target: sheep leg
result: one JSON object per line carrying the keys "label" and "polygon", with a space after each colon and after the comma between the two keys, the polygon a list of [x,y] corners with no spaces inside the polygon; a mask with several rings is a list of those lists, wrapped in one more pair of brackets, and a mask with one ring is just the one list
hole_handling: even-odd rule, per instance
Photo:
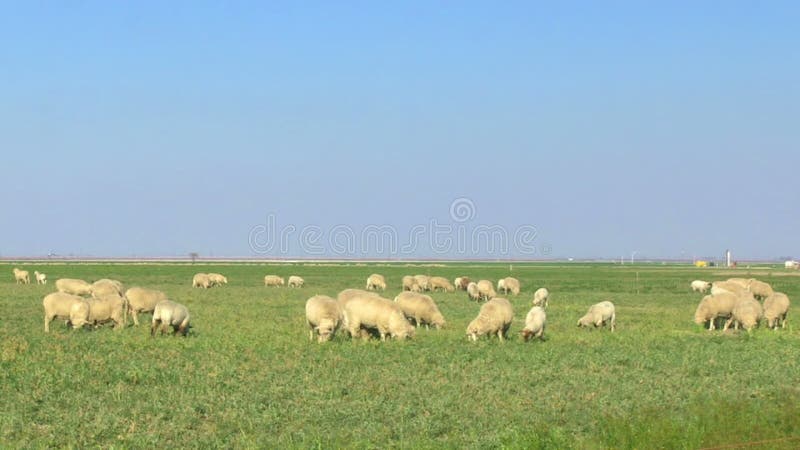
{"label": "sheep leg", "polygon": [[154,337],[156,328],[160,325],[160,320],[154,319],[151,326],[151,333],[150,331],[151,337]]}
{"label": "sheep leg", "polygon": [[53,317],[47,317],[49,316],[45,314],[44,319],[44,329],[45,333],[48,333],[49,331],[49,325],[50,323],[53,319]]}
{"label": "sheep leg", "polygon": [[731,316],[725,323],[723,329],[723,331],[727,331],[727,330],[730,326],[733,321],[733,319]]}
{"label": "sheep leg", "polygon": [[611,332],[614,332],[615,330],[615,314],[612,314],[610,321],[610,324]]}
{"label": "sheep leg", "polygon": [[501,329],[502,330],[498,330],[497,335],[500,341],[502,342],[504,341],[503,334],[503,330]]}
{"label": "sheep leg", "polygon": [[313,337],[314,331],[313,333],[313,328],[309,330],[309,341],[312,341],[313,343]]}
{"label": "sheep leg", "polygon": [[138,315],[136,310],[134,309],[130,309],[130,313],[133,320],[135,326],[139,326]]}

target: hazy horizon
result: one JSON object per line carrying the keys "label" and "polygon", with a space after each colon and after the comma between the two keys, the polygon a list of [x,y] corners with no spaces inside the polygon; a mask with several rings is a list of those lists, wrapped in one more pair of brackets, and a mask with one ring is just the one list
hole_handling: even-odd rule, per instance
{"label": "hazy horizon", "polygon": [[634,2],[557,4],[467,2],[456,4],[284,3],[105,3],[4,5],[0,33],[7,45],[0,49],[0,146],[2,150],[0,256],[90,255],[95,256],[182,256],[194,251],[203,256],[419,258],[631,258],[687,259],[721,255],[730,248],[736,259],[800,258],[797,168],[800,162],[800,4],[793,2],[740,2],[641,4]]}

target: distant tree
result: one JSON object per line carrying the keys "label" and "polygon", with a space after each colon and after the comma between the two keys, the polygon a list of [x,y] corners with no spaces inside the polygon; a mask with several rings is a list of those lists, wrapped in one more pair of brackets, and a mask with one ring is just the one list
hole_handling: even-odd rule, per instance
{"label": "distant tree", "polygon": [[199,256],[200,255],[196,252],[192,252],[188,254],[191,259],[193,265],[197,259]]}

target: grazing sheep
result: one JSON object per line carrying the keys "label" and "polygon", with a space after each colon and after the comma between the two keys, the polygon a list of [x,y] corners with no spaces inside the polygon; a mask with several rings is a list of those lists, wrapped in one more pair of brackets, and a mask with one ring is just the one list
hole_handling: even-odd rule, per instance
{"label": "grazing sheep", "polygon": [[757,326],[763,315],[763,309],[760,303],[754,297],[740,297],[733,310],[731,316],[725,324],[723,330],[724,332],[733,323],[736,330],[740,325],[749,333]]}
{"label": "grazing sheep", "polygon": [[304,286],[304,280],[302,277],[293,275],[288,278],[288,287],[293,287],[300,288]]}
{"label": "grazing sheep", "polygon": [[366,285],[366,290],[378,290],[385,291],[387,285],[385,279],[383,275],[377,274],[373,274],[368,277]]}
{"label": "grazing sheep", "polygon": [[544,309],[539,306],[534,306],[528,312],[525,319],[525,326],[521,333],[524,341],[527,342],[532,338],[539,338],[540,340],[544,340],[543,335],[546,322],[546,314]]}
{"label": "grazing sheep", "polygon": [[467,287],[467,292],[470,299],[471,300],[479,301],[481,298],[479,289],[477,283],[473,282],[470,282]]}
{"label": "grazing sheep", "polygon": [[764,318],[766,319],[768,327],[776,330],[779,325],[783,328],[785,328],[787,314],[790,303],[789,298],[784,294],[779,292],[775,292],[764,300],[763,310]]}
{"label": "grazing sheep", "polygon": [[466,331],[467,337],[473,341],[477,341],[479,337],[486,335],[490,336],[496,334],[502,342],[507,335],[513,320],[513,309],[510,303],[507,299],[496,297],[481,306],[478,316],[469,324]]}
{"label": "grazing sheep", "polygon": [[157,328],[161,327],[161,335],[165,334],[170,326],[173,328],[173,334],[176,335],[179,333],[186,337],[190,327],[190,315],[187,308],[181,304],[167,300],[160,302],[155,306],[152,319],[151,332],[151,336],[154,336]]}
{"label": "grazing sheep", "polygon": [[414,277],[418,285],[422,291],[428,291],[430,290],[429,285],[429,281],[430,277],[426,275],[415,275]]}
{"label": "grazing sheep", "polygon": [[485,280],[480,280],[477,284],[479,295],[482,300],[487,301],[497,296],[492,284],[491,281]]}
{"label": "grazing sheep", "polygon": [[15,282],[18,284],[30,284],[30,280],[29,273],[28,271],[17,269],[19,268],[15,268],[14,267],[13,272],[15,278]]}
{"label": "grazing sheep", "polygon": [[742,293],[746,291],[745,287],[741,286],[738,282],[734,282],[728,281],[713,282],[711,288],[711,295],[718,295],[724,293],[738,294]]}
{"label": "grazing sheep", "polygon": [[91,295],[95,298],[99,298],[109,296],[124,296],[124,288],[121,282],[115,280],[105,279],[100,279],[91,284]]}
{"label": "grazing sheep", "polygon": [[193,276],[192,283],[192,287],[195,288],[199,287],[206,289],[212,288],[213,284],[208,274],[204,273],[198,273]]}
{"label": "grazing sheep", "polygon": [[226,285],[228,282],[227,278],[223,275],[216,273],[207,273],[208,277],[210,281],[212,287],[215,286],[219,286]]}
{"label": "grazing sheep", "polygon": [[337,294],[337,301],[342,309],[345,304],[353,298],[360,296],[369,295],[376,297],[380,296],[376,293],[359,289],[346,289]]}
{"label": "grazing sheep", "polygon": [[734,283],[740,286],[745,289],[746,289],[748,285],[750,280],[749,279],[741,278],[729,278],[726,282]]}
{"label": "grazing sheep", "polygon": [[421,290],[420,286],[417,283],[416,279],[413,276],[407,275],[402,277],[402,291],[420,292]]}
{"label": "grazing sheep", "polygon": [[92,289],[92,285],[85,281],[77,279],[68,279],[64,278],[56,281],[55,285],[58,292],[81,296],[86,295],[86,296],[91,295]]}
{"label": "grazing sheep", "polygon": [[586,314],[578,320],[577,327],[587,327],[591,325],[595,327],[605,326],[609,322],[611,332],[615,332],[615,307],[613,303],[609,301],[603,301],[591,306]]}
{"label": "grazing sheep", "polygon": [[693,292],[697,292],[704,293],[708,291],[711,287],[711,283],[705,281],[699,280],[693,280],[690,285]]}
{"label": "grazing sheep", "polygon": [[126,291],[125,295],[128,305],[128,309],[135,325],[139,326],[138,313],[152,312],[157,304],[168,299],[166,294],[161,291],[151,289],[147,289],[139,287],[132,287]]}
{"label": "grazing sheep", "polygon": [[767,283],[760,281],[756,279],[750,279],[747,288],[747,290],[753,294],[756,298],[760,300],[764,300],[773,294],[774,294],[773,288]]}
{"label": "grazing sheep", "polygon": [[345,304],[343,310],[345,323],[351,336],[361,336],[361,328],[376,329],[382,341],[385,341],[387,336],[397,339],[413,338],[416,329],[409,324],[399,306],[390,300],[374,295],[360,295],[350,299]]}
{"label": "grazing sheep", "polygon": [[79,328],[88,323],[89,315],[89,304],[83,297],[61,292],[46,295],[43,300],[44,314],[44,331],[48,333],[50,324],[54,318],[65,319],[75,329]]}
{"label": "grazing sheep", "polygon": [[423,324],[427,327],[432,324],[437,330],[445,326],[445,320],[438,308],[436,304],[430,296],[422,294],[410,292],[403,292],[394,298],[394,302],[399,306],[403,313],[409,320],[413,319],[417,327]]}
{"label": "grazing sheep", "polygon": [[470,278],[465,276],[461,276],[463,277],[457,277],[454,281],[454,285],[457,290],[463,290],[465,291],[470,282]]}
{"label": "grazing sheep", "polygon": [[89,304],[89,314],[88,321],[96,325],[112,321],[115,323],[114,328],[117,330],[122,329],[126,324],[127,313],[126,315],[127,305],[124,297],[117,294],[113,294],[102,297],[96,297],[87,300]]}
{"label": "grazing sheep", "polygon": [[709,331],[715,330],[715,320],[718,318],[728,318],[732,315],[733,309],[740,298],[739,295],[724,291],[715,295],[706,295],[699,304],[696,310],[694,318],[694,322],[699,325],[709,321]]}
{"label": "grazing sheep", "polygon": [[534,297],[532,302],[532,306],[540,306],[547,309],[549,297],[549,290],[543,287],[536,290],[534,294]]}
{"label": "grazing sheep", "polygon": [[264,282],[265,286],[269,287],[270,286],[276,287],[283,286],[285,283],[284,278],[281,277],[276,275],[266,275],[264,278]]}
{"label": "grazing sheep", "polygon": [[508,294],[509,292],[514,295],[518,295],[520,291],[520,282],[515,278],[511,277],[507,277],[498,281],[498,291],[502,291],[504,294]]}
{"label": "grazing sheep", "polygon": [[34,273],[37,284],[41,284],[43,285],[47,284],[47,278],[46,274],[35,271]]}
{"label": "grazing sheep", "polygon": [[455,290],[454,286],[444,277],[435,276],[430,278],[428,286],[431,291],[435,291],[440,290],[446,292],[454,292]]}
{"label": "grazing sheep", "polygon": [[305,306],[306,316],[307,323],[310,329],[309,334],[309,340],[313,340],[314,333],[316,332],[318,336],[318,342],[321,343],[331,340],[342,321],[342,311],[337,301],[327,296],[321,295],[317,295],[308,299]]}

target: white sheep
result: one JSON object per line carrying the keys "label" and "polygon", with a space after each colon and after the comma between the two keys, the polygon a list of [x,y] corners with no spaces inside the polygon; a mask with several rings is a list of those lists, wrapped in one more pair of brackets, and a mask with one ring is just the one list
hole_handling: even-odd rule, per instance
{"label": "white sheep", "polygon": [[99,298],[109,296],[123,296],[125,291],[122,283],[116,280],[104,279],[100,279],[91,284],[91,295],[96,298]]}
{"label": "white sheep", "polygon": [[173,328],[173,335],[181,334],[186,337],[190,327],[190,315],[188,310],[184,305],[167,300],[160,302],[155,306],[152,319],[151,332],[151,336],[154,336],[156,329],[160,327],[162,335],[165,334],[170,326]]}
{"label": "white sheep", "polygon": [[317,295],[308,299],[305,306],[306,316],[306,320],[309,327],[309,340],[313,340],[315,331],[318,336],[318,342],[322,343],[328,341],[332,338],[342,322],[343,316],[342,311],[337,301],[327,296],[321,295]]}
{"label": "white sheep", "polygon": [[752,297],[740,297],[733,309],[732,314],[724,326],[723,331],[727,330],[732,323],[735,329],[739,329],[740,324],[749,334],[755,326],[757,326],[763,315],[763,309],[760,303]]}
{"label": "white sheep", "polygon": [[62,278],[55,282],[56,288],[58,292],[82,296],[87,295],[85,296],[91,295],[92,289],[92,285],[83,280]]}
{"label": "white sheep", "polygon": [[479,289],[477,283],[473,282],[470,282],[467,287],[467,292],[470,299],[471,300],[479,301],[481,297]]}
{"label": "white sheep", "polygon": [[444,318],[433,299],[429,296],[420,293],[404,292],[394,298],[394,300],[409,320],[414,320],[417,327],[423,324],[427,327],[432,324],[437,330],[444,327],[446,323]]}
{"label": "white sheep", "polygon": [[352,298],[344,304],[343,310],[345,323],[351,336],[362,336],[361,328],[376,329],[382,341],[385,341],[387,336],[397,339],[413,338],[416,329],[409,324],[399,306],[390,300],[374,295],[360,295]]}
{"label": "white sheep", "polygon": [[507,277],[498,281],[498,291],[501,291],[505,294],[511,293],[513,295],[518,295],[520,292],[520,283],[518,279],[511,277]]}
{"label": "white sheep", "polygon": [[727,280],[729,281],[725,281],[713,282],[711,288],[711,295],[718,295],[723,293],[740,294],[746,292],[746,286],[742,286],[739,282]]}
{"label": "white sheep", "polygon": [[598,327],[609,324],[611,332],[615,332],[615,321],[616,317],[614,304],[609,301],[603,301],[591,306],[586,314],[578,320],[577,327],[587,327],[591,325]]}
{"label": "white sheep", "polygon": [[728,318],[732,315],[732,311],[739,299],[739,295],[724,291],[715,295],[706,295],[697,306],[694,318],[694,322],[699,325],[709,321],[709,332],[716,328],[715,322],[717,318]]}
{"label": "white sheep", "polygon": [[304,280],[302,277],[293,275],[288,278],[288,287],[293,287],[300,288],[304,286]]}
{"label": "white sheep", "polygon": [[202,288],[206,289],[211,288],[213,284],[208,274],[204,273],[198,273],[193,276],[192,283],[192,288]]}
{"label": "white sheep", "polygon": [[422,291],[429,291],[429,281],[430,277],[426,275],[415,275],[414,277],[418,285]]}
{"label": "white sheep", "polygon": [[734,277],[736,278],[730,278],[726,280],[727,282],[734,283],[745,289],[749,286],[750,279],[740,278]]}
{"label": "white sheep", "polygon": [[378,290],[385,291],[386,287],[387,287],[385,279],[383,275],[377,274],[373,274],[368,277],[366,284],[366,290]]}
{"label": "white sheep", "polygon": [[477,341],[479,337],[486,335],[491,336],[496,334],[501,342],[506,337],[513,321],[513,309],[509,301],[504,298],[495,297],[485,303],[481,307],[478,315],[468,326],[466,330],[467,337],[473,341]]}
{"label": "white sheep", "polygon": [[37,284],[41,284],[43,285],[47,284],[47,276],[46,274],[35,271],[34,273]]}
{"label": "white sheep", "polygon": [[711,287],[711,283],[705,281],[699,280],[693,280],[690,285],[693,292],[697,292],[704,293],[708,291]]}
{"label": "white sheep", "polygon": [[227,277],[221,274],[217,273],[207,273],[211,286],[218,286],[227,285],[228,283]]}
{"label": "white sheep", "polygon": [[536,290],[534,294],[534,297],[532,302],[532,306],[540,306],[546,309],[548,305],[549,299],[549,292],[547,288],[542,287]]}
{"label": "white sheep", "polygon": [[15,268],[14,267],[13,272],[15,278],[15,282],[18,284],[30,284],[30,280],[29,273],[28,271],[17,269],[19,268]]}
{"label": "white sheep", "polygon": [[117,294],[114,294],[105,296],[92,298],[87,300],[89,304],[89,316],[88,321],[96,325],[112,321],[114,322],[116,330],[122,329],[126,324],[127,312],[128,307],[124,297]]}
{"label": "white sheep", "polygon": [[128,309],[130,313],[135,325],[139,326],[138,314],[154,311],[156,305],[160,302],[168,299],[167,295],[162,291],[137,287],[132,287],[126,291],[125,296],[128,305]]}
{"label": "white sheep", "polygon": [[521,333],[524,340],[526,342],[533,338],[539,338],[540,340],[544,340],[543,334],[545,329],[546,319],[545,309],[539,306],[534,306],[528,312],[525,319],[525,326]]}
{"label": "white sheep", "polygon": [[785,329],[786,319],[790,303],[789,298],[784,294],[779,292],[775,292],[764,300],[763,311],[765,319],[769,328],[777,330],[778,326]]}
{"label": "white sheep", "polygon": [[440,290],[446,292],[454,292],[455,290],[454,286],[446,278],[438,276],[434,276],[429,278],[428,286],[431,291],[435,291]]}
{"label": "white sheep", "polygon": [[265,286],[270,287],[270,286],[275,287],[284,286],[285,284],[284,278],[276,275],[266,275],[264,278],[264,282]]}
{"label": "white sheep", "polygon": [[465,276],[461,276],[463,277],[457,277],[454,281],[454,285],[457,290],[462,290],[466,291],[467,287],[468,286],[470,282],[470,278]]}
{"label": "white sheep", "polygon": [[420,292],[421,290],[420,286],[417,283],[415,277],[408,275],[402,277],[401,286],[403,291]]}
{"label": "white sheep", "polygon": [[774,294],[773,288],[767,283],[760,281],[756,279],[750,279],[746,289],[753,294],[756,298],[760,300],[764,300],[773,294]]}
{"label": "white sheep", "polygon": [[480,280],[477,284],[478,289],[481,300],[487,301],[497,296],[492,284],[491,281],[485,280]]}
{"label": "white sheep", "polygon": [[55,318],[66,319],[71,326],[75,329],[79,328],[88,323],[89,317],[89,305],[85,298],[79,296],[60,292],[56,292],[45,296],[43,300],[44,314],[44,330],[47,334],[50,330],[49,325]]}

